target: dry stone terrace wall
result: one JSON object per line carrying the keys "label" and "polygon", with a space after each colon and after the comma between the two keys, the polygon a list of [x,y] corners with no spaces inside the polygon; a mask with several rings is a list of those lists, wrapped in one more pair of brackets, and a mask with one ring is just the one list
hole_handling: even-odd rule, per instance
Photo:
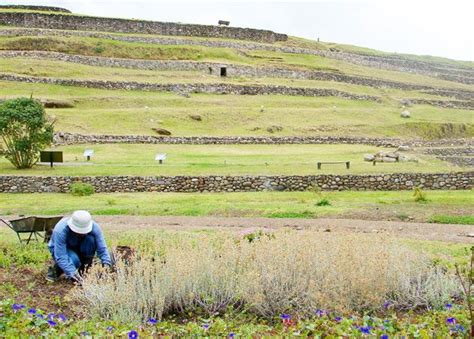
{"label": "dry stone terrace wall", "polygon": [[78,36],[95,37],[120,41],[137,42],[156,44],[173,45],[197,45],[211,47],[232,48],[242,50],[260,50],[275,51],[287,53],[303,54],[314,55],[336,59],[355,64],[397,71],[421,74],[446,80],[467,84],[474,84],[474,68],[461,65],[451,66],[421,61],[410,60],[406,58],[388,55],[384,56],[366,55],[339,51],[323,50],[303,48],[237,41],[218,41],[196,40],[181,38],[152,37],[134,36],[119,36],[111,34],[90,32],[74,31],[63,31],[43,29],[0,29],[0,35],[13,36],[29,35],[30,36]]}
{"label": "dry stone terrace wall", "polygon": [[[333,89],[300,87],[292,87],[280,85],[243,85],[223,83],[194,83],[188,84],[182,83],[166,84],[117,81],[85,80],[67,79],[43,77],[22,76],[0,73],[0,80],[17,82],[38,83],[66,86],[74,86],[114,90],[131,90],[160,91],[177,93],[181,94],[186,93],[231,94],[238,95],[282,95],[295,96],[318,97],[338,97],[351,100],[363,100],[381,102],[381,97],[359,94],[349,93]],[[470,110],[474,109],[474,101],[446,100],[414,99],[406,99],[415,104],[426,104],[446,108],[453,108]]]}
{"label": "dry stone terrace wall", "polygon": [[[407,144],[400,139],[390,138],[347,137],[339,136],[298,136],[276,137],[270,136],[266,137],[244,136],[213,137],[207,136],[174,137],[164,136],[128,135],[86,135],[63,132],[57,132],[54,136],[54,144],[59,145],[88,144],[111,144],[115,143],[136,144],[193,144],[197,145],[214,144],[361,144],[385,147],[396,147]],[[414,141],[410,143],[420,145],[423,141]]]}
{"label": "dry stone terrace wall", "polygon": [[7,74],[0,74],[0,80],[20,82],[52,84],[56,85],[119,90],[130,90],[161,91],[179,93],[198,93],[221,94],[250,95],[286,95],[293,96],[326,97],[328,96],[339,97],[351,100],[359,100],[378,101],[381,99],[375,96],[354,94],[333,89],[315,88],[293,87],[274,85],[264,85],[260,86],[254,85],[241,85],[220,83],[208,84],[201,83],[183,84],[165,84],[113,81],[87,80],[64,79],[41,77],[18,76]]}
{"label": "dry stone terrace wall", "polygon": [[57,29],[98,31],[128,33],[154,34],[161,35],[205,37],[213,37],[255,41],[271,43],[278,41],[286,41],[288,38],[286,34],[281,34],[266,30],[221,26],[185,24],[138,20],[123,19],[99,17],[41,13],[8,12],[4,13],[0,13],[0,24],[4,25],[25,27]]}
{"label": "dry stone terrace wall", "polygon": [[[407,145],[413,147],[462,147],[454,154],[459,155],[465,155],[466,150],[472,150],[474,146],[474,139],[444,139],[429,141],[418,139],[405,140],[396,138],[382,138],[347,136],[226,136],[222,137],[200,136],[177,137],[165,136],[129,135],[87,135],[65,132],[57,132],[54,136],[54,144],[59,145],[88,144],[111,144],[115,143],[136,144],[194,144],[198,145],[211,144],[357,144],[370,145],[382,147],[398,147],[402,145]],[[453,148],[453,150],[458,150],[458,148]]]}
{"label": "dry stone terrace wall", "polygon": [[404,90],[420,90],[430,94],[451,97],[463,100],[470,100],[474,99],[474,91],[458,89],[448,89],[390,81],[373,78],[347,75],[335,72],[327,72],[303,70],[277,67],[255,67],[240,65],[206,62],[181,61],[167,60],[154,60],[111,58],[93,56],[71,55],[63,53],[40,51],[0,51],[0,58],[20,58],[43,59],[82,64],[92,66],[126,68],[133,69],[156,70],[197,71],[219,75],[221,66],[227,66],[227,77],[239,76],[252,77],[269,77],[332,81],[372,87],[377,88],[392,88]]}
{"label": "dry stone terrace wall", "polygon": [[97,192],[237,192],[272,191],[304,191],[316,185],[324,190],[410,190],[417,186],[427,189],[469,189],[473,187],[474,172],[459,172],[457,173],[444,173],[434,174],[408,173],[365,175],[325,175],[303,176],[203,176],[199,177],[185,176],[163,177],[106,176],[98,177],[48,177],[26,176],[0,176],[0,192],[9,193],[28,193],[57,192],[64,193],[69,192],[71,184],[78,181],[92,184]]}
{"label": "dry stone terrace wall", "polygon": [[71,11],[67,9],[58,7],[45,6],[25,5],[0,5],[0,9],[18,9],[22,10],[41,11],[56,12],[67,13],[71,13]]}

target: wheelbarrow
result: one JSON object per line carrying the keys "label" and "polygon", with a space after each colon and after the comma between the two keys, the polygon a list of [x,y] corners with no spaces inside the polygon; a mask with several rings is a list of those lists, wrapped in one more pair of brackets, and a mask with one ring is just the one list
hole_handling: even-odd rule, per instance
{"label": "wheelbarrow", "polygon": [[44,242],[48,242],[51,236],[54,227],[64,216],[49,216],[45,217],[41,216],[28,216],[15,219],[8,220],[0,219],[0,221],[7,225],[11,229],[16,232],[20,243],[24,243],[29,244],[31,240],[35,240],[37,243],[41,238]]}

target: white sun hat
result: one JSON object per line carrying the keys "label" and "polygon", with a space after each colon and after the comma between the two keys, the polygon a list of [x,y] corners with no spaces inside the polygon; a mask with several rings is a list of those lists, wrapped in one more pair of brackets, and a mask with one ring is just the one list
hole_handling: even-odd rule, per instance
{"label": "white sun hat", "polygon": [[72,216],[68,219],[67,224],[72,231],[79,234],[86,234],[91,232],[92,230],[93,225],[93,221],[91,216],[89,212],[82,210],[78,210],[73,213]]}

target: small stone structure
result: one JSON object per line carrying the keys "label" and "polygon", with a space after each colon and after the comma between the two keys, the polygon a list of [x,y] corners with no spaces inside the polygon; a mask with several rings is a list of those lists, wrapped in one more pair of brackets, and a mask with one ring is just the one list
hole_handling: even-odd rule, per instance
{"label": "small stone structure", "polygon": [[58,13],[5,12],[0,14],[0,25],[15,26],[33,28],[42,28],[66,30],[98,31],[105,32],[132,33],[180,36],[206,37],[248,40],[269,43],[280,41],[286,41],[289,37],[285,34],[281,34],[266,30],[222,26],[186,24],[151,21],[123,19],[101,17],[70,15],[66,15]]}
{"label": "small stone structure", "polygon": [[174,176],[170,177],[158,176],[143,177],[135,176],[44,177],[38,176],[0,176],[0,192],[9,193],[18,193],[55,192],[64,193],[69,192],[72,183],[79,181],[93,185],[96,192],[237,192],[274,191],[305,191],[315,186],[319,187],[323,190],[355,190],[359,191],[370,190],[411,190],[417,186],[427,190],[442,189],[472,189],[474,180],[474,172],[470,172],[436,173],[401,173],[362,175],[324,175],[302,176]]}

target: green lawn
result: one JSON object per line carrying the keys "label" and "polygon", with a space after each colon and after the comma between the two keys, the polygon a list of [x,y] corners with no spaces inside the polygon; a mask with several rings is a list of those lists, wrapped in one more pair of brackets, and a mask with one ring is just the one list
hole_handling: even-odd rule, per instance
{"label": "green lawn", "polygon": [[[418,105],[408,108],[413,116],[407,120],[400,118],[401,107],[394,100],[385,100],[381,103],[356,100],[348,100],[332,97],[303,97],[274,95],[256,96],[193,94],[188,98],[173,93],[156,93],[137,91],[88,89],[79,87],[20,83],[0,81],[0,99],[32,95],[36,98],[66,100],[74,103],[76,107],[69,109],[47,109],[47,113],[56,119],[55,130],[87,134],[154,135],[151,127],[161,127],[170,131],[176,136],[214,135],[218,136],[235,135],[240,136],[257,135],[340,135],[417,137],[420,130],[412,127],[422,123],[424,129],[436,128],[440,123],[468,124],[462,133],[450,137],[469,137],[474,135],[474,130],[472,126],[471,111],[455,109],[444,109],[427,105]],[[274,125],[282,127],[282,131],[272,134],[266,129]],[[188,118],[192,114],[201,114],[202,121],[198,122]]]}
{"label": "green lawn", "polygon": [[[431,215],[441,213],[457,215],[473,215],[474,196],[472,191],[427,191],[428,203],[415,203],[413,197],[413,192],[408,191],[392,192],[360,192],[344,191],[342,192],[324,192],[322,196],[313,192],[264,192],[242,193],[133,193],[95,194],[91,196],[78,197],[67,194],[44,193],[40,194],[0,194],[0,215],[34,214],[45,215],[65,214],[77,209],[86,209],[97,215],[168,215],[201,216],[229,216],[252,217],[257,216],[274,217],[307,218],[330,216],[361,215],[369,215],[375,219],[393,218],[395,220],[404,220],[410,216],[422,221],[428,221]],[[323,196],[330,201],[330,206],[316,206]]]}
{"label": "green lawn", "polygon": [[[356,145],[149,145],[109,144],[111,145],[77,145],[54,148],[64,152],[64,162],[51,169],[48,165],[39,165],[27,170],[17,170],[5,159],[0,160],[0,174],[27,175],[63,175],[67,176],[110,175],[139,175],[143,176],[158,175],[265,175],[359,174],[405,172],[442,172],[463,170],[429,156],[412,155],[420,159],[418,163],[409,162],[389,163],[380,163],[375,166],[370,162],[363,162],[363,155],[367,153],[373,154],[381,149],[374,146]],[[324,165],[320,171],[316,169],[316,161],[351,161],[351,167],[348,171],[343,164]],[[83,153],[86,148],[92,148],[95,152],[91,162],[85,163]],[[156,153],[167,153],[167,158],[164,164],[160,165],[154,160]]]}

